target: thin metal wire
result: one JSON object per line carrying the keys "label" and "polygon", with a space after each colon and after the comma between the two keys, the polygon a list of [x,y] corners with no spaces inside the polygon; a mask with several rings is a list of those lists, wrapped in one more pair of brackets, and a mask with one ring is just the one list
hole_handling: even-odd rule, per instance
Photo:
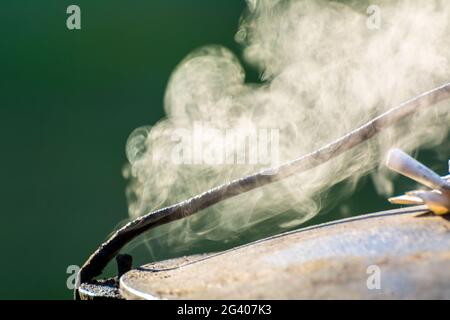
{"label": "thin metal wire", "polygon": [[217,203],[254,189],[311,169],[322,164],[369,139],[378,133],[412,114],[446,99],[450,98],[450,82],[430,91],[424,93],[391,109],[349,133],[311,153],[277,167],[268,169],[227,183],[214,188],[194,197],[174,205],[151,212],[130,222],[118,230],[91,255],[79,271],[77,281],[77,289],[81,283],[88,282],[100,274],[109,262],[119,251],[125,245],[137,236],[153,228],[194,214]]}

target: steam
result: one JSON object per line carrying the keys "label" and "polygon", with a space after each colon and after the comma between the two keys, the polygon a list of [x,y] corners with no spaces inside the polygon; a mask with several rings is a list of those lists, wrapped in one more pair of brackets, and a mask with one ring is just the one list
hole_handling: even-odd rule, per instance
{"label": "steam", "polygon": [[[175,69],[168,84],[164,104],[167,117],[152,127],[137,128],[127,141],[127,155],[130,163],[123,172],[130,182],[127,192],[130,216],[135,217],[188,198],[228,181],[271,165],[274,161],[237,161],[241,150],[246,150],[247,158],[261,151],[260,132],[278,133],[278,140],[271,140],[266,152],[276,152],[277,162],[289,161],[315,149],[354,129],[374,116],[403,101],[450,80],[450,4],[446,0],[400,1],[378,1],[380,22],[373,28],[368,28],[367,5],[322,1],[248,0],[248,9],[241,21],[235,38],[244,48],[243,59],[261,72],[261,84],[246,83],[244,70],[236,55],[222,46],[206,46],[191,53]],[[197,239],[220,240],[229,239],[258,223],[278,217],[274,230],[281,230],[298,225],[313,217],[330,202],[325,191],[339,182],[346,181],[338,194],[332,194],[333,199],[350,194],[359,178],[370,172],[379,192],[388,194],[392,192],[392,185],[386,172],[379,165],[387,150],[394,146],[409,152],[421,146],[429,148],[441,143],[447,136],[450,120],[449,103],[411,118],[367,143],[318,168],[221,203],[201,213],[151,233],[151,238],[170,231],[169,244],[181,250]],[[182,159],[194,159],[186,156],[213,155],[214,161],[174,161],[174,153],[178,152]],[[240,139],[226,139],[226,131],[237,132]],[[208,127],[200,135],[192,133],[199,124]],[[223,161],[223,148],[235,161]],[[194,143],[200,143],[201,149],[194,147]]]}

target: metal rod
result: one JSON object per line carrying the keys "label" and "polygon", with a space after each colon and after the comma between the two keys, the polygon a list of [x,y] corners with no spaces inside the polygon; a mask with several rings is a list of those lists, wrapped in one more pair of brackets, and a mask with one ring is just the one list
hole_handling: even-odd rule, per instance
{"label": "metal rod", "polygon": [[79,271],[77,279],[77,289],[80,284],[91,280],[102,273],[103,269],[122,247],[137,236],[150,229],[191,215],[217,203],[257,188],[318,166],[369,139],[384,129],[416,112],[446,99],[450,98],[450,82],[444,85],[422,94],[391,109],[351,132],[311,153],[277,167],[264,170],[219,186],[197,196],[174,205],[151,212],[130,222],[118,230],[91,255]]}
{"label": "metal rod", "polygon": [[399,149],[393,149],[389,151],[386,164],[389,168],[432,189],[436,189],[445,192],[450,192],[450,183],[432,170],[407,154]]}
{"label": "metal rod", "polygon": [[434,213],[438,215],[444,215],[449,213],[450,209],[450,198],[449,194],[444,193],[436,191],[426,191],[419,190],[415,191],[408,192],[409,195],[417,197],[423,200],[424,204]]}

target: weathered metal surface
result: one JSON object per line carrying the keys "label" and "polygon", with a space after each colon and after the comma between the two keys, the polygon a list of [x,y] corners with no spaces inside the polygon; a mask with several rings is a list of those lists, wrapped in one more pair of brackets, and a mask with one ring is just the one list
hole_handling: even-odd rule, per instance
{"label": "weathered metal surface", "polygon": [[[431,298],[450,299],[450,222],[444,217],[426,214],[424,206],[390,211],[343,220],[280,235],[217,254],[181,258],[158,263],[148,264],[136,270],[131,270],[120,278],[120,293],[127,299],[307,299],[313,298],[322,299],[426,299]],[[380,269],[381,288],[371,290],[367,287],[368,269],[372,264]]]}
{"label": "weathered metal surface", "polygon": [[110,278],[112,279],[99,280],[95,280],[88,283],[82,283],[78,291],[78,298],[82,300],[97,300],[118,299],[122,299],[122,296],[120,295],[117,278]]}

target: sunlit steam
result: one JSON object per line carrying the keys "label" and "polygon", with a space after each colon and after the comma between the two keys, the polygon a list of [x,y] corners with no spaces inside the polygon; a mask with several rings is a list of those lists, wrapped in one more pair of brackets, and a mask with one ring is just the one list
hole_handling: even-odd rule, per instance
{"label": "sunlit steam", "polygon": [[[262,80],[260,84],[246,84],[244,71],[237,57],[228,49],[218,46],[209,46],[196,50],[185,58],[174,71],[168,84],[164,104],[167,117],[152,127],[139,128],[131,135],[127,144],[127,153],[130,164],[125,170],[125,176],[131,180],[127,192],[130,216],[135,217],[188,198],[230,180],[272,165],[275,158],[281,163],[299,157],[347,133],[390,107],[450,80],[450,3],[444,0],[402,1],[377,1],[379,18],[375,28],[370,28],[367,22],[373,9],[366,11],[369,5],[342,3],[330,1],[285,1],[264,0],[248,2],[248,7],[235,37],[244,49],[243,59],[260,71]],[[365,144],[313,170],[220,203],[200,214],[170,225],[149,235],[154,237],[163,232],[170,232],[169,242],[182,249],[197,239],[223,240],[243,232],[251,226],[276,216],[280,218],[272,230],[280,230],[298,225],[313,217],[325,206],[329,205],[321,195],[337,182],[348,181],[333,198],[350,194],[359,178],[379,166],[387,150],[394,146],[409,151],[419,147],[432,147],[442,142],[447,135],[450,121],[449,103],[410,118]],[[371,172],[379,193],[391,193],[392,187],[385,171],[378,169]],[[270,161],[249,161],[253,154],[258,159],[267,141]],[[226,139],[227,132],[239,132],[240,139]],[[195,129],[200,124],[209,128],[198,135]],[[247,161],[238,161],[243,149]],[[174,153],[181,157],[174,161]]]}

